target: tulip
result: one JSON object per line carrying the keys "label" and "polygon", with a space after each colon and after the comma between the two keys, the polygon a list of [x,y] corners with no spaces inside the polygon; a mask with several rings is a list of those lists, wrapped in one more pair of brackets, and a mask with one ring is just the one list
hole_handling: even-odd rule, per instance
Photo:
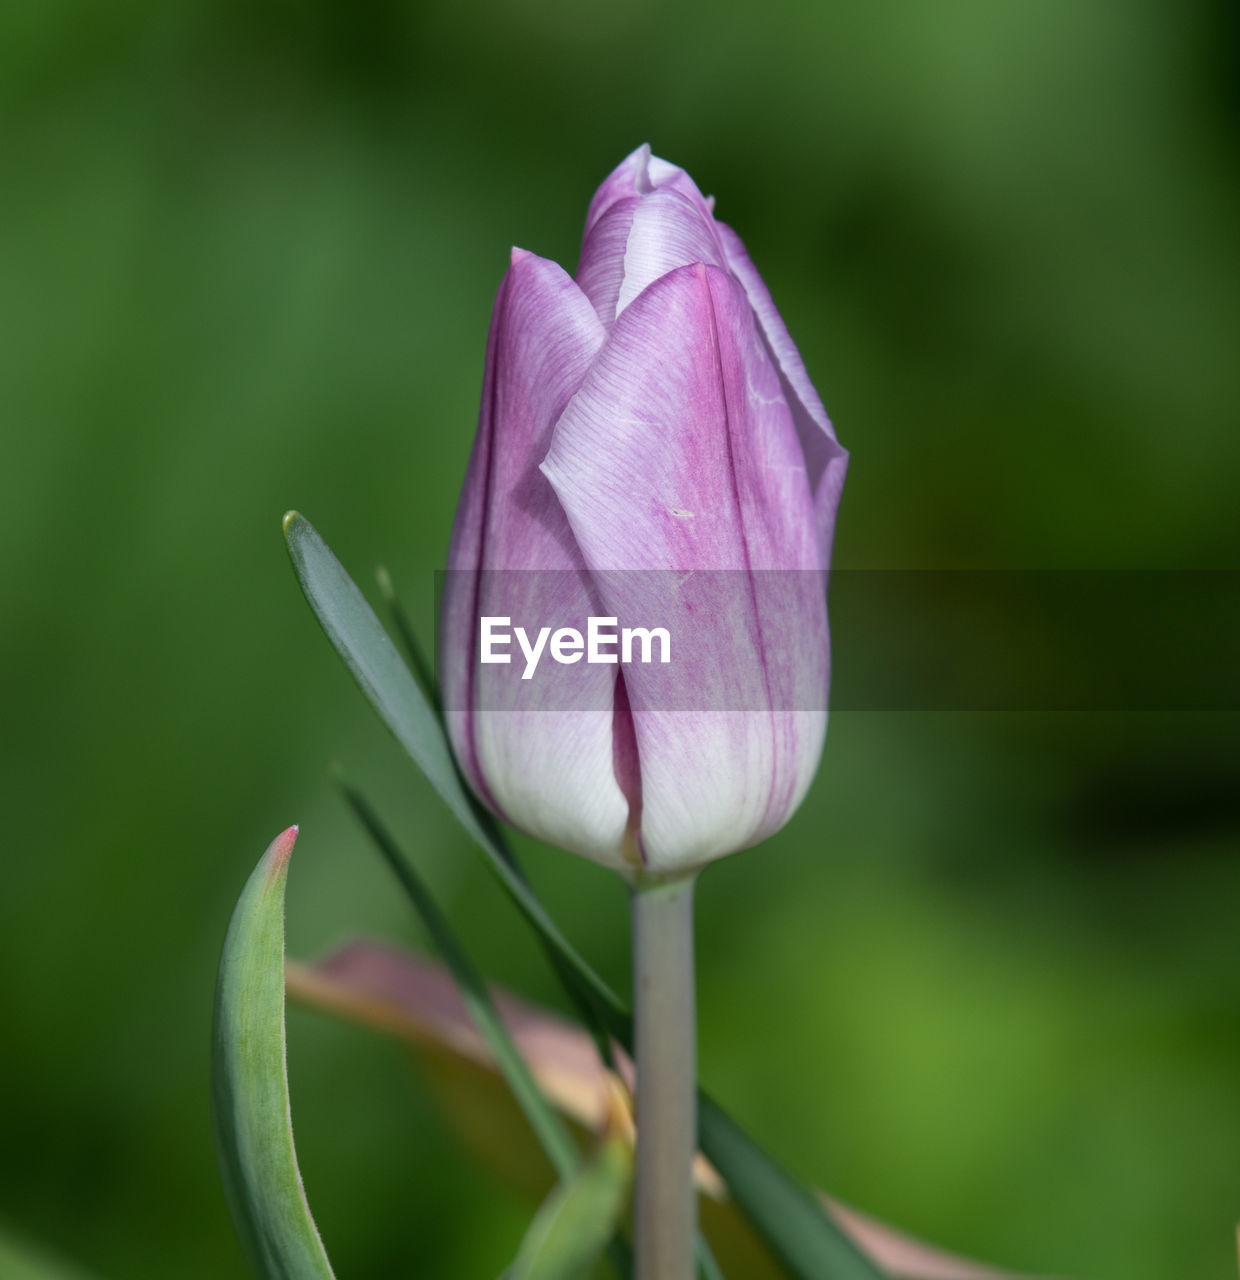
{"label": "tulip", "polygon": [[[795,811],[818,765],[825,731],[829,661],[824,583],[847,461],[791,337],[736,233],[719,221],[689,175],[642,147],[623,161],[598,190],[589,208],[576,278],[549,260],[516,248],[497,297],[488,344],[480,422],[452,535],[441,622],[440,663],[448,728],[461,768],[483,803],[518,828],[638,878],[676,875],[768,837]],[[666,625],[676,646],[670,665],[541,664],[533,680],[522,681],[523,656],[507,666],[480,663],[480,619],[490,617],[587,630],[589,618],[602,614],[636,626]]]}
{"label": "tulip", "polygon": [[[521,829],[622,871],[632,885],[638,1143],[634,1213],[637,1280],[689,1280],[694,1271],[696,1111],[692,907],[695,874],[710,860],[757,842],[781,827],[799,803],[818,764],[825,730],[829,663],[825,579],[847,460],[783,322],[741,242],[685,172],[642,147],[610,174],[590,204],[576,279],[552,262],[516,249],[496,301],[489,340],[480,422],[452,537],[441,619],[440,663],[446,723],[462,771],[486,806]],[[670,663],[595,661],[600,624],[667,636]],[[524,663],[497,651],[516,638]]]}

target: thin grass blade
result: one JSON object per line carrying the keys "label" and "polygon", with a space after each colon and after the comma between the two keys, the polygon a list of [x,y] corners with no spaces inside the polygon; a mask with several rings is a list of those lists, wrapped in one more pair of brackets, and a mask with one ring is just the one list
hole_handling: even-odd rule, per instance
{"label": "thin grass blade", "polygon": [[376,583],[387,607],[391,622],[413,675],[430,703],[438,721],[442,722],[442,703],[434,668],[421,645],[407,613],[398,598],[390,572],[385,566],[379,565],[376,570]]}
{"label": "thin grass blade", "polygon": [[500,1070],[560,1179],[568,1178],[577,1170],[580,1161],[577,1147],[558,1112],[546,1100],[498,1014],[483,979],[413,865],[378,818],[366,799],[339,777],[336,781],[347,804],[361,823],[410,898],[436,948],[455,979],[468,1012],[494,1056]]}
{"label": "thin grass blade", "polygon": [[718,1171],[729,1191],[777,1257],[797,1280],[883,1280],[886,1274],[831,1220],[821,1204],[762,1150],[706,1093],[698,1090],[699,1138],[702,1152]]}

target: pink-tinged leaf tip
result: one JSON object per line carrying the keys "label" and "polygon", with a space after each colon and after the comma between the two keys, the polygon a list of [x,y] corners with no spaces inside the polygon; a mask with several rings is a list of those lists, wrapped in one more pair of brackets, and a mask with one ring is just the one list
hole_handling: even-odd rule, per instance
{"label": "pink-tinged leaf tip", "polygon": [[299,833],[299,826],[295,824],[282,831],[269,846],[268,855],[271,861],[270,872],[275,874],[285,869],[291,855]]}

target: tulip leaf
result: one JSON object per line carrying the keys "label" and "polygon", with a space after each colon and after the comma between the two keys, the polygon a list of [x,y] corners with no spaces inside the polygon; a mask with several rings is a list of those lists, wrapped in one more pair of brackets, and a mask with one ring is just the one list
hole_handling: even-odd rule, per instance
{"label": "tulip leaf", "polygon": [[[795,1280],[885,1280],[885,1273],[858,1248],[815,1198],[772,1159],[719,1104],[698,1088],[698,1125],[700,1149],[723,1179],[734,1199]],[[633,1050],[632,1018],[621,1006],[600,1005],[598,1011],[610,1031],[629,1051]],[[709,1275],[712,1261],[699,1250],[699,1269]]]}
{"label": "tulip leaf", "polygon": [[312,524],[298,512],[290,511],[284,518],[285,538],[298,581],[323,630],[373,707],[465,828],[481,843],[485,842],[476,813],[457,771],[447,742],[430,703],[405,664],[368,602]]}
{"label": "tulip leaf", "polygon": [[493,820],[479,810],[457,770],[446,735],[430,701],[408,669],[370,605],[310,521],[293,510],[284,516],[284,531],[294,570],[304,593],[323,630],[378,714],[477,844],[519,909],[559,961],[556,969],[571,968],[594,1000],[619,1006],[619,999],[562,934],[533,892],[497,832]]}
{"label": "tulip leaf", "polygon": [[[809,1192],[774,1161],[719,1104],[698,1088],[699,1145],[702,1152],[719,1173],[737,1203],[795,1280],[885,1280],[885,1273],[861,1251]],[[634,1050],[632,1018],[621,1005],[598,1002],[597,1011],[612,1035],[630,1051]],[[699,1255],[699,1267],[708,1271],[710,1262]]]}
{"label": "tulip leaf", "polygon": [[[631,1049],[632,1019],[623,1002],[564,937],[521,874],[489,816],[480,812],[456,769],[448,741],[430,700],[410,673],[369,604],[313,526],[300,513],[290,512],[284,519],[285,534],[297,578],[324,631],[377,712],[486,855],[491,867],[555,960],[556,973],[593,1031],[600,1025]],[[701,1148],[725,1180],[738,1203],[797,1280],[877,1280],[883,1274],[858,1251],[822,1208],[709,1098],[699,1092],[699,1120]]]}
{"label": "tulip leaf", "polygon": [[538,1211],[525,1236],[516,1260],[504,1280],[578,1280],[587,1275],[613,1236],[628,1199],[633,1173],[631,1150],[620,1135],[609,1135],[569,1181],[558,1183]]}
{"label": "tulip leaf", "polygon": [[442,723],[442,703],[434,670],[398,597],[390,574],[385,566],[379,565],[376,570],[376,583],[385,602],[391,622],[411,670],[424,694],[432,705],[438,720]]}
{"label": "tulip leaf", "polygon": [[791,1275],[801,1280],[883,1280],[886,1274],[835,1223],[818,1200],[774,1162],[717,1103],[699,1089],[699,1138],[702,1150],[725,1181],[730,1193]]}
{"label": "tulip leaf", "polygon": [[288,863],[298,831],[293,826],[274,840],[250,877],[235,908],[225,940],[216,993],[212,1072],[212,1103],[218,1153],[233,1219],[254,1266],[267,1280],[331,1280],[333,1274],[305,1196],[294,1147],[285,1060],[284,902]]}

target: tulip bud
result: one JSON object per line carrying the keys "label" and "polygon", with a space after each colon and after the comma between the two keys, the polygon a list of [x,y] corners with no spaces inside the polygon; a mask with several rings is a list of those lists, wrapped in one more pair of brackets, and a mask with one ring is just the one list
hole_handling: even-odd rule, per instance
{"label": "tulip bud", "polygon": [[[516,249],[496,301],[487,352],[480,422],[453,531],[441,618],[439,657],[448,730],[462,770],[485,805],[520,829],[630,874],[674,874],[754,843],[777,831],[798,805],[819,762],[825,728],[829,663],[825,579],[847,459],[769,293],[736,234],[720,222],[688,174],[642,148],[610,174],[591,202],[576,279],[552,262]],[[614,661],[624,628],[669,634],[671,661]],[[618,638],[587,661],[591,619]]]}

